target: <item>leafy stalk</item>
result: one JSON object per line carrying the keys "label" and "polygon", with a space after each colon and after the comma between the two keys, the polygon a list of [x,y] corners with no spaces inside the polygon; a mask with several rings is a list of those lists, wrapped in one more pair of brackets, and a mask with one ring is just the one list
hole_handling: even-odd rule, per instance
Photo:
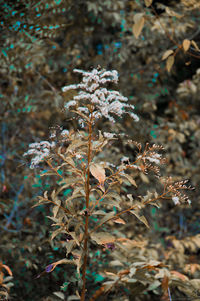
{"label": "leafy stalk", "polygon": [[83,283],[81,295],[81,301],[83,301],[85,300],[86,280],[86,270],[87,266],[88,246],[88,232],[89,216],[88,212],[89,208],[89,204],[90,188],[90,182],[89,184],[90,176],[90,167],[92,148],[92,121],[90,121],[88,125],[89,127],[88,132],[89,130],[88,147],[88,158],[87,156],[88,164],[86,174],[85,190],[86,196],[86,209],[85,224],[84,243],[83,249],[84,251],[84,256],[82,272],[82,279]]}

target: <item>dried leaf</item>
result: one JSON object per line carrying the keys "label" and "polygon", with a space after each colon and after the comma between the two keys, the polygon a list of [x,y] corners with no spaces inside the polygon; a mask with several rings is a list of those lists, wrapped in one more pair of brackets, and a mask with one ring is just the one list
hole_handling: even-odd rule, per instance
{"label": "dried leaf", "polygon": [[137,185],[135,181],[130,175],[124,173],[122,174],[121,175],[121,176],[126,178],[130,183],[136,187],[137,187]]}
{"label": "dried leaf", "polygon": [[114,217],[116,213],[113,211],[108,213],[103,217],[103,218],[99,220],[99,224],[102,224],[109,220],[113,217]]}
{"label": "dried leaf", "polygon": [[6,270],[11,277],[13,275],[11,269],[6,265],[2,264],[2,266],[5,270],[6,268]]}
{"label": "dried leaf", "polygon": [[179,14],[174,11],[168,7],[166,7],[165,10],[168,15],[172,17],[181,18],[182,18],[182,15]]}
{"label": "dried leaf", "polygon": [[57,265],[64,264],[75,264],[75,262],[73,260],[63,259],[61,260],[60,260],[49,265],[45,268],[45,271],[48,273],[52,272],[55,268]]}
{"label": "dried leaf", "polygon": [[200,52],[200,49],[197,44],[193,39],[191,42],[191,43],[195,48],[196,50]]}
{"label": "dried leaf", "polygon": [[105,205],[109,205],[109,207],[113,207],[114,206],[119,209],[121,209],[121,207],[118,201],[116,201],[112,199],[105,199],[101,201],[101,204]]}
{"label": "dried leaf", "polygon": [[188,277],[181,273],[177,271],[173,270],[172,272],[171,270],[171,274],[184,281],[189,280]]}
{"label": "dried leaf", "polygon": [[166,63],[166,68],[169,73],[174,63],[174,59],[175,60],[173,55],[172,55],[168,57]]}
{"label": "dried leaf", "polygon": [[54,292],[53,294],[59,298],[63,300],[65,300],[65,295],[61,292]]}
{"label": "dried leaf", "polygon": [[138,212],[134,210],[130,210],[130,213],[134,214],[140,221],[146,225],[146,227],[150,228],[149,227],[149,226],[148,222],[144,216],[142,215],[141,217]]}
{"label": "dried leaf", "polygon": [[105,173],[105,169],[103,168],[101,164],[95,163],[93,163],[90,167],[90,171],[93,176],[99,181],[101,187],[102,186],[104,185],[104,183],[106,177]]}
{"label": "dried leaf", "polygon": [[58,204],[54,206],[52,210],[53,212],[53,216],[55,219],[57,215],[60,208],[61,202],[61,200],[55,200],[55,203]]}
{"label": "dried leaf", "polygon": [[113,219],[113,222],[120,224],[126,224],[126,223],[123,219],[119,218],[115,218],[117,219]]}
{"label": "dried leaf", "polygon": [[143,16],[141,16],[135,23],[133,26],[133,33],[136,39],[138,38],[144,26],[145,20]]}
{"label": "dried leaf", "polygon": [[187,52],[190,47],[191,43],[191,41],[187,39],[184,39],[182,44],[183,46],[184,51]]}
{"label": "dried leaf", "polygon": [[116,238],[108,233],[104,232],[100,232],[96,233],[92,233],[91,236],[92,240],[93,240],[98,244],[105,244],[114,242],[116,239]]}
{"label": "dried leaf", "polygon": [[190,283],[194,286],[196,290],[199,290],[200,284],[200,279],[194,279],[190,280]]}
{"label": "dried leaf", "polygon": [[60,229],[56,229],[56,230],[52,232],[51,236],[51,240],[53,240],[56,236],[62,232],[62,229],[58,228]]}
{"label": "dried leaf", "polygon": [[162,60],[164,60],[168,58],[168,57],[174,53],[174,51],[170,49],[170,50],[165,51],[162,57]]}
{"label": "dried leaf", "polygon": [[153,0],[144,0],[145,4],[147,7],[151,6]]}

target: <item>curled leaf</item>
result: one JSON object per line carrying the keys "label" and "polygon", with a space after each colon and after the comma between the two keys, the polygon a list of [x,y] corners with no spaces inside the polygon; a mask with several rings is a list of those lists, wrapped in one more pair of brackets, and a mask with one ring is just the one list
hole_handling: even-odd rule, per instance
{"label": "curled leaf", "polygon": [[120,224],[126,224],[126,223],[123,219],[119,218],[115,218],[117,219],[113,219],[113,222]]}
{"label": "curled leaf", "polygon": [[165,51],[162,57],[162,60],[164,60],[168,58],[168,57],[174,53],[174,51],[170,49],[170,50]]}

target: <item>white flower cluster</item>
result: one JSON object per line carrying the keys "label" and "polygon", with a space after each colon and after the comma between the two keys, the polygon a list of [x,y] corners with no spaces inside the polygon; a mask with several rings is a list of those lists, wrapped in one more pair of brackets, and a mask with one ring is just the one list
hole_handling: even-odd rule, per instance
{"label": "white flower cluster", "polygon": [[93,92],[95,90],[102,84],[108,83],[109,82],[113,82],[117,83],[118,79],[118,74],[116,70],[108,71],[98,71],[97,69],[93,69],[91,72],[87,72],[82,70],[76,69],[74,69],[74,72],[79,73],[80,73],[83,75],[83,79],[81,84],[65,86],[62,90],[65,92],[68,90],[73,89],[84,89],[89,92]]}
{"label": "white flower cluster", "polygon": [[149,156],[146,156],[138,155],[137,158],[138,159],[142,158],[143,161],[147,160],[152,163],[159,164],[160,164],[160,160],[162,159],[162,155],[154,152],[152,152],[147,155]]}
{"label": "white flower cluster", "polygon": [[162,157],[161,154],[155,153],[151,153],[151,156],[149,157],[144,157],[151,162],[156,164],[160,164],[160,161]]}
{"label": "white flower cluster", "polygon": [[25,154],[24,152],[24,156],[30,155],[34,155],[36,156],[32,158],[30,168],[32,169],[36,167],[43,159],[48,157],[50,154],[50,150],[55,147],[55,142],[51,142],[51,143],[48,141],[42,141],[38,143],[33,143],[29,144],[29,149]]}
{"label": "white flower cluster", "polygon": [[180,204],[179,197],[175,196],[173,196],[172,198],[172,202],[173,201],[175,205]]}
{"label": "white flower cluster", "polygon": [[103,135],[105,138],[112,139],[115,135],[115,134],[107,132],[104,132]]}
{"label": "white flower cluster", "polygon": [[99,86],[111,82],[117,83],[118,79],[118,74],[116,70],[109,71],[93,69],[91,72],[86,72],[82,70],[75,69],[74,72],[82,73],[83,78],[81,83],[76,85],[71,85],[63,87],[63,93],[71,89],[80,89],[78,95],[74,97],[74,99],[68,102],[65,107],[68,109],[71,107],[76,106],[77,110],[81,111],[89,115],[87,109],[83,110],[83,107],[77,107],[78,103],[85,101],[90,103],[94,105],[93,116],[97,119],[104,117],[108,119],[113,122],[115,122],[114,118],[110,114],[116,115],[120,117],[125,113],[128,113],[135,121],[139,120],[138,116],[131,111],[135,110],[133,105],[127,104],[128,98],[121,95],[118,91],[108,90]]}

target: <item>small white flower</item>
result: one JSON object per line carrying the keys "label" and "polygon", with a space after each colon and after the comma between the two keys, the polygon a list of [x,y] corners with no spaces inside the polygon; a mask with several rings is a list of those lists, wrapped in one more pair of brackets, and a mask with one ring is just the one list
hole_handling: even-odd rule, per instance
{"label": "small white flower", "polygon": [[69,109],[69,107],[74,106],[76,105],[76,101],[74,100],[72,100],[68,102],[65,106],[66,109]]}
{"label": "small white flower", "polygon": [[152,157],[146,157],[146,159],[153,163],[160,164],[160,160],[156,158]]}
{"label": "small white flower", "polygon": [[36,156],[31,159],[31,163],[30,168],[32,169],[34,168],[41,162],[50,155],[50,150],[56,146],[55,142],[51,142],[51,143],[48,141],[42,141],[39,143],[31,143],[29,146],[30,149],[25,153],[24,152],[24,156],[30,155],[34,155]]}
{"label": "small white flower", "polygon": [[172,199],[175,205],[180,204],[179,197],[175,196],[173,197],[172,198]]}
{"label": "small white flower", "polygon": [[89,112],[88,108],[84,107],[78,107],[78,111],[82,112],[86,114],[90,113]]}
{"label": "small white flower", "polygon": [[108,138],[112,138],[116,135],[115,134],[107,132],[105,132],[103,133],[104,137],[110,139]]}
{"label": "small white flower", "polygon": [[65,131],[64,129],[61,133],[61,136],[64,136],[62,137],[67,136],[69,135],[69,131],[65,129]]}
{"label": "small white flower", "polygon": [[129,161],[129,157],[124,156],[124,157],[121,158],[121,162],[124,163],[125,161]]}

